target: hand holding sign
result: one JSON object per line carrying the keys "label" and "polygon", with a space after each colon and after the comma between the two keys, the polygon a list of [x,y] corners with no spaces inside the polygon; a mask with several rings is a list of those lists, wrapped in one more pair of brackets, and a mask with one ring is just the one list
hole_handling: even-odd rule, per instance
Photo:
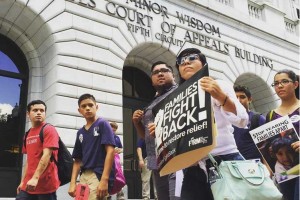
{"label": "hand holding sign", "polygon": [[133,123],[137,124],[140,123],[143,117],[144,112],[141,110],[136,110],[133,114],[133,115],[132,119]]}
{"label": "hand holding sign", "polygon": [[208,76],[208,68],[205,67],[175,90],[156,106],[152,109],[155,116],[156,151],[158,167],[161,176],[171,173],[190,166],[204,157],[214,148],[216,132],[212,113],[210,95],[202,90],[198,82],[201,77]]}
{"label": "hand holding sign", "polygon": [[300,145],[300,141],[297,141],[291,144],[292,148],[296,151],[294,152],[297,152],[299,153]]}
{"label": "hand holding sign", "polygon": [[155,123],[151,122],[152,123],[148,123],[147,129],[148,127],[149,133],[150,135],[155,138]]}

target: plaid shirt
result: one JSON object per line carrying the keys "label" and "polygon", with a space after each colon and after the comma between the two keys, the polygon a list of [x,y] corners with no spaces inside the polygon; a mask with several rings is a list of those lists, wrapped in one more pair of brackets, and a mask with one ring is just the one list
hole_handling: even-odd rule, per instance
{"label": "plaid shirt", "polygon": [[174,85],[171,87],[162,94],[160,96],[156,96],[154,100],[151,103],[144,111],[144,115],[143,122],[145,130],[145,138],[147,157],[148,161],[147,165],[148,169],[153,170],[157,169],[157,165],[155,147],[155,138],[154,138],[151,136],[150,135],[147,127],[148,123],[153,122],[154,122],[154,117],[152,113],[152,108],[154,107],[170,93],[175,89],[179,86],[178,85]]}

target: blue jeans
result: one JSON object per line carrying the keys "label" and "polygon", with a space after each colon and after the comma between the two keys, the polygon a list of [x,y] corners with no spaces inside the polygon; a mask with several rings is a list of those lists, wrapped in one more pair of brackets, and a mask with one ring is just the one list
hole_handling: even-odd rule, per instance
{"label": "blue jeans", "polygon": [[17,196],[16,195],[16,200],[57,200],[56,192],[51,193],[47,194],[30,194],[25,191],[21,190]]}
{"label": "blue jeans", "polygon": [[168,175],[162,176],[160,176],[158,170],[152,170],[153,175],[154,177],[154,181],[156,186],[157,194],[157,198],[160,200],[169,200],[169,186]]}
{"label": "blue jeans", "polygon": [[154,177],[154,181],[156,186],[157,194],[157,198],[160,200],[180,200],[180,197],[176,197],[175,195],[176,177],[176,173],[172,173],[161,177],[159,174],[158,170],[152,170],[153,175]]}
{"label": "blue jeans", "polygon": [[[207,177],[203,169],[201,169],[198,165],[196,166],[192,166],[183,170],[184,176],[181,192],[181,200],[213,200],[213,195],[209,184],[207,180]],[[225,160],[223,161],[232,160],[244,160],[244,159],[239,152],[235,153],[229,154],[224,155],[214,156],[214,158],[218,163],[219,165],[222,160]],[[207,159],[206,164],[207,169],[212,166],[213,166],[209,159],[208,161]]]}

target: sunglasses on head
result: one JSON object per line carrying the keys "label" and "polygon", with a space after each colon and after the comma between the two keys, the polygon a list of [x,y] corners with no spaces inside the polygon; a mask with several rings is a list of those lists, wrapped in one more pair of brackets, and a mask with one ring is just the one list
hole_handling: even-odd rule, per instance
{"label": "sunglasses on head", "polygon": [[197,54],[189,54],[191,55],[187,55],[182,57],[177,58],[176,62],[178,66],[179,65],[182,65],[185,61],[187,58],[189,62],[193,62],[194,60],[199,59],[199,55]]}

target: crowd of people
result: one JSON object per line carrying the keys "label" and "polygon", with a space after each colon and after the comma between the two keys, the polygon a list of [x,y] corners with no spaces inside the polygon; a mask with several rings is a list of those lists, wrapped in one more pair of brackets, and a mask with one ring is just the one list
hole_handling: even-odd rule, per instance
{"label": "crowd of people", "polygon": [[[250,110],[250,105],[253,100],[249,89],[244,86],[232,86],[225,81],[215,79],[209,76],[202,77],[199,81],[199,87],[211,95],[211,103],[217,127],[216,147],[210,152],[218,163],[229,160],[259,159],[270,169],[270,176],[277,175],[283,170],[288,170],[297,163],[299,164],[299,155],[300,143],[298,137],[292,140],[288,135],[282,135],[269,142],[266,153],[261,155],[248,132],[268,122],[288,115],[292,122],[299,137],[299,77],[292,70],[282,70],[276,73],[272,85],[281,101],[280,106],[272,110],[265,116]],[[160,61],[153,64],[151,68],[151,82],[157,93],[151,102],[145,109],[133,111],[132,122],[140,138],[137,148],[137,152],[142,182],[142,199],[150,199],[150,181],[152,176],[154,187],[154,198],[160,200],[207,200],[214,199],[208,179],[207,171],[213,164],[206,158],[182,170],[183,178],[180,195],[176,195],[176,172],[163,176],[159,175],[155,148],[155,130],[154,117],[152,109],[161,101],[178,87],[176,83],[172,66]],[[76,181],[80,173],[80,183],[87,184],[90,189],[89,200],[104,199],[109,199],[109,192],[113,186],[114,180],[114,154],[122,153],[123,146],[115,133],[118,127],[116,123],[111,123],[96,115],[98,108],[95,97],[90,94],[82,94],[78,100],[78,112],[86,119],[86,124],[78,131],[72,155],[74,162],[72,176],[68,193],[74,198],[76,194]],[[27,113],[32,125],[23,147],[23,153],[28,155],[20,184],[17,189],[17,200],[39,199],[56,200],[56,191],[60,185],[57,173],[57,167],[51,160],[51,156],[57,157],[58,141],[59,137],[55,128],[51,125],[45,127],[44,131],[45,135],[43,144],[37,139],[41,128],[45,124],[46,110],[47,106],[42,100],[37,100],[29,103],[27,107]],[[180,80],[179,85],[186,81],[203,68],[208,66],[205,55],[197,48],[187,48],[180,52],[176,59],[176,67],[179,73]],[[299,174],[294,178],[278,184],[279,189],[283,195],[284,200],[299,200]],[[118,194],[118,199],[125,199],[122,190]],[[273,166],[267,165],[273,161]]]}

